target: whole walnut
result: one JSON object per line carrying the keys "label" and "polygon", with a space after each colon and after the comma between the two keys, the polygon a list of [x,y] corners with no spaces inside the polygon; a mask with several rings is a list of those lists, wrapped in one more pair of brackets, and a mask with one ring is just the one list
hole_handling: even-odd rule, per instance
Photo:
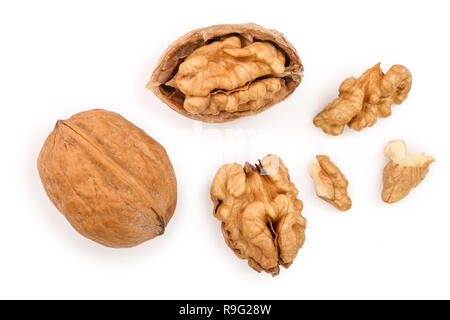
{"label": "whole walnut", "polygon": [[38,158],[38,169],[42,183],[49,198],[57,208],[80,234],[103,245],[110,247],[132,247],[164,233],[165,228],[174,213],[177,199],[177,184],[173,168],[165,150],[162,146],[143,131],[116,113],[103,110],[91,110],[77,114],[66,120],[57,122],[53,132],[48,136]]}
{"label": "whole walnut", "polygon": [[230,163],[221,167],[215,177],[211,187],[211,197],[214,204],[214,216],[222,222],[222,232],[228,246],[242,259],[247,259],[250,267],[259,272],[264,271],[274,276],[279,273],[279,265],[289,268],[305,240],[306,219],[302,215],[303,204],[301,200],[297,199],[298,191],[290,179],[287,169],[279,157],[275,155],[267,155],[255,166],[248,163],[243,167],[236,163]]}
{"label": "whole walnut", "polygon": [[224,122],[259,113],[282,101],[292,94],[302,80],[303,66],[296,50],[290,42],[278,31],[267,29],[255,24],[247,24],[234,24],[216,25],[191,31],[176,41],[164,52],[147,85],[158,97],[174,110],[190,118],[207,122]]}

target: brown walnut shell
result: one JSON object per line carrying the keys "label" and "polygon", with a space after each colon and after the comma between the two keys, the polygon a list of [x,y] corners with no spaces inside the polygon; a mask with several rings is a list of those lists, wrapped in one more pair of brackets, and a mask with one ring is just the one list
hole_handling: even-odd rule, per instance
{"label": "brown walnut shell", "polygon": [[[296,50],[290,42],[278,31],[264,28],[256,24],[248,23],[246,24],[234,24],[216,25],[191,31],[170,45],[161,57],[146,87],[149,89],[171,108],[181,114],[195,120],[217,123],[231,121],[242,117],[254,115],[264,111],[290,96],[301,82],[303,70],[303,66]],[[265,42],[271,44],[285,56],[285,69],[282,74],[270,75],[260,78],[265,79],[272,76],[281,79],[281,89],[272,96],[256,109],[232,112],[222,111],[218,114],[211,114],[191,113],[184,108],[185,95],[179,89],[166,85],[176,74],[181,63],[195,50],[230,36],[238,36],[245,47],[256,42]]]}
{"label": "brown walnut shell", "polygon": [[175,174],[165,149],[143,131],[116,113],[103,110],[92,110],[76,114],[67,120],[57,122],[53,132],[48,136],[38,158],[38,169],[42,183],[49,198],[57,208],[80,234],[103,245],[110,247],[132,247],[164,233],[165,228],[174,213],[177,199],[177,187]]}

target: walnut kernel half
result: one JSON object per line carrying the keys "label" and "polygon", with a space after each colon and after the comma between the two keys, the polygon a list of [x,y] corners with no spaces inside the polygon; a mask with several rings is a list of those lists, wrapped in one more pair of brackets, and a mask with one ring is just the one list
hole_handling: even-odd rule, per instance
{"label": "walnut kernel half", "polygon": [[290,266],[305,241],[306,220],[301,214],[303,207],[302,201],[297,198],[298,191],[290,180],[288,171],[279,157],[272,155],[267,155],[256,166],[246,163],[244,167],[236,163],[227,164],[221,167],[214,178],[211,188],[211,198],[214,204],[214,216],[222,222],[222,232],[227,244],[239,258],[248,260],[249,266],[259,272],[264,271],[276,276],[279,272],[279,265],[286,267]]}
{"label": "walnut kernel half", "polygon": [[315,182],[316,186],[316,195],[334,205],[338,209],[342,211],[350,210],[352,202],[347,192],[348,181],[342,173],[330,159],[327,155],[317,155],[316,157],[317,161],[311,164],[309,171],[312,178]]}

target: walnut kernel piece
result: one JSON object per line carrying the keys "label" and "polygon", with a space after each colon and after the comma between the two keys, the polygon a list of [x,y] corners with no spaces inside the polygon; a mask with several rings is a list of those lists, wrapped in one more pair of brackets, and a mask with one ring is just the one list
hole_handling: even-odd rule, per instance
{"label": "walnut kernel piece", "polygon": [[321,128],[325,133],[333,135],[342,135],[345,125],[355,130],[359,131],[366,127],[370,127],[376,123],[378,117],[387,117],[391,115],[391,104],[400,104],[406,99],[410,90],[412,82],[412,75],[406,67],[399,65],[393,65],[385,75],[378,64],[364,72],[359,78],[350,77],[343,81],[339,89],[339,97],[334,100],[321,111],[314,119],[314,125]]}
{"label": "walnut kernel piece", "polygon": [[55,206],[81,235],[108,247],[132,247],[164,233],[165,229],[175,210],[177,198],[177,184],[173,168],[165,150],[162,146],[143,131],[116,113],[103,110],[91,110],[77,114],[66,120],[58,121],[53,131],[46,140],[38,158],[38,171],[47,195]]}
{"label": "walnut kernel piece", "polygon": [[334,205],[338,210],[345,211],[351,208],[352,202],[347,192],[348,181],[339,169],[335,165],[327,155],[317,155],[316,157],[317,161],[312,164],[309,169],[310,175],[315,182],[316,186],[316,195]]}
{"label": "walnut kernel piece", "polygon": [[274,78],[268,78],[253,82],[243,90],[236,91],[228,94],[220,92],[203,97],[186,96],[184,104],[184,108],[188,111],[195,114],[207,114],[216,115],[223,111],[230,112],[253,110],[257,109],[263,105],[265,101],[272,98],[281,88],[281,80]]}
{"label": "walnut kernel piece", "polygon": [[382,200],[388,203],[393,203],[402,199],[408,195],[412,188],[417,187],[425,177],[429,170],[429,165],[435,161],[435,158],[431,155],[424,153],[418,153],[407,155],[406,145],[403,140],[395,140],[388,143],[384,151],[385,156],[392,159],[385,167],[383,173],[383,183]]}
{"label": "walnut kernel piece", "polygon": [[259,113],[285,99],[294,91],[301,81],[303,68],[295,48],[278,31],[266,29],[256,24],[237,24],[235,25],[217,25],[192,31],[172,44],[162,56],[147,86],[172,109],[190,118],[207,122],[224,122]]}
{"label": "walnut kernel piece", "polygon": [[267,155],[255,166],[248,163],[243,167],[236,163],[227,164],[221,167],[214,178],[211,188],[211,198],[214,203],[214,216],[222,222],[222,230],[226,243],[240,259],[247,259],[250,267],[259,272],[264,271],[274,276],[278,274],[280,264],[287,268],[293,261],[305,240],[306,219],[300,214],[303,208],[302,200],[297,199],[298,191],[290,180],[288,170],[284,165],[280,158],[274,155]]}

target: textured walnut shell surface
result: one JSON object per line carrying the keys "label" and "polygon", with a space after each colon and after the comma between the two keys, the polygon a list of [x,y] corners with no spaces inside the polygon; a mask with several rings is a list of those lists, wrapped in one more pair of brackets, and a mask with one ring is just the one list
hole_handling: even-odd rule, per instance
{"label": "textured walnut shell surface", "polygon": [[[254,115],[266,110],[290,96],[301,82],[303,70],[303,66],[296,50],[292,44],[278,31],[264,28],[256,24],[250,23],[245,24],[234,24],[216,25],[205,28],[198,29],[190,32],[171,44],[161,57],[146,87],[151,90],[164,102],[171,108],[179,113],[192,119],[207,122],[215,122],[217,123],[231,121],[242,117]],[[174,76],[180,64],[187,57],[196,49],[210,43],[215,40],[220,39],[230,35],[239,35],[241,39],[248,43],[252,43],[256,41],[266,41],[270,42],[283,52],[286,57],[286,66],[282,83],[282,87],[272,99],[270,102],[255,110],[240,111],[234,112],[221,112],[217,115],[199,114],[194,114],[187,111],[183,108],[184,96],[180,91],[163,85],[167,82]]]}
{"label": "textured walnut shell surface", "polygon": [[57,208],[80,234],[92,240],[109,247],[131,247],[153,238],[163,233],[166,226],[175,211],[177,196],[177,186],[174,171],[164,148],[140,129],[116,113],[100,110],[92,110],[77,114],[65,121],[58,121],[53,132],[47,138],[38,159],[38,168],[42,183],[48,196]]}

